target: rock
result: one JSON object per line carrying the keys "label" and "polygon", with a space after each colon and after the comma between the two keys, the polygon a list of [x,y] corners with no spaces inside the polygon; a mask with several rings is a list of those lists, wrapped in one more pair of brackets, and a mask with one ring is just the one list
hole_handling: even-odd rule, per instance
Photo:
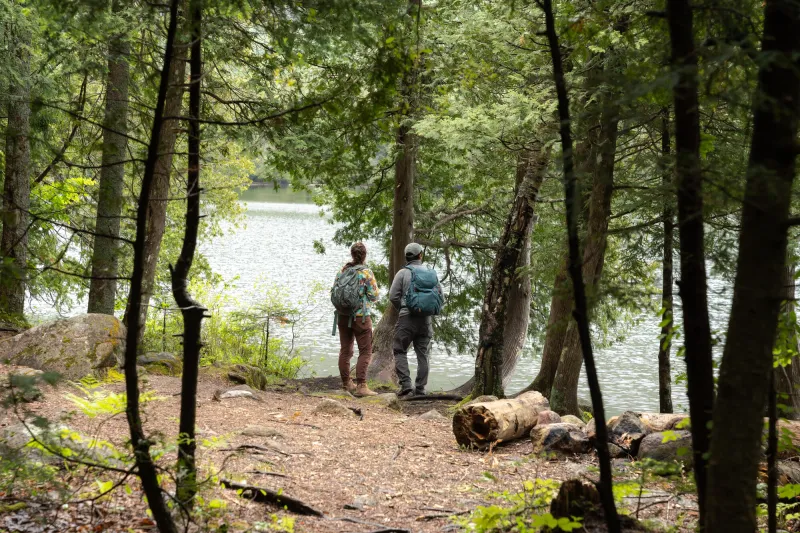
{"label": "rock", "polygon": [[608,434],[609,441],[615,444],[633,456],[637,455],[640,443],[650,431],[646,427],[637,414],[631,411],[627,411],[618,417],[613,418],[608,424]]}
{"label": "rock", "polygon": [[593,407],[591,401],[586,400],[582,399],[578,399],[578,408],[583,412],[587,412],[593,416],[594,412]]}
{"label": "rock", "polygon": [[247,380],[246,376],[233,372],[229,372],[227,376],[229,380],[235,383],[240,384],[246,384]]}
{"label": "rock", "polygon": [[365,403],[379,406],[395,410],[396,411],[402,412],[402,406],[395,393],[386,393],[375,396],[362,397],[357,400],[361,403]]}
{"label": "rock", "polygon": [[310,396],[321,398],[326,398],[340,400],[355,400],[356,398],[349,392],[345,390],[329,390],[327,391],[319,391],[311,393],[310,392]]}
{"label": "rock", "polygon": [[582,420],[576,416],[572,415],[565,415],[561,417],[561,422],[576,425],[582,428],[586,428],[587,424]]}
{"label": "rock", "polygon": [[496,401],[498,400],[498,397],[491,395],[482,395],[464,404],[464,406],[468,406],[477,403],[482,403]]}
{"label": "rock", "polygon": [[629,454],[623,449],[613,443],[609,442],[608,444],[609,454],[612,459],[623,458],[628,457]]}
{"label": "rock", "polygon": [[149,369],[162,369],[171,374],[180,373],[182,369],[182,361],[172,353],[166,352],[148,352],[148,353],[137,356],[137,364]]}
{"label": "rock", "polygon": [[65,457],[104,465],[119,466],[121,454],[109,443],[94,437],[88,437],[83,435],[63,424],[52,424],[45,428],[36,426],[32,420],[5,428],[0,435],[0,453],[3,448],[18,451],[32,460],[40,461],[49,464],[57,464],[63,462]]}
{"label": "rock", "polygon": [[125,328],[119,320],[111,315],[97,314],[86,314],[37,326],[15,336],[0,340],[0,361],[10,364],[29,367],[44,371],[57,372],[67,379],[76,380],[96,371],[119,365],[124,360]]}
{"label": "rock", "polygon": [[251,390],[246,390],[250,388],[244,384],[239,387],[247,387],[247,389],[241,389],[233,388],[221,393],[218,396],[214,395],[220,400],[225,399],[244,398],[248,398],[253,400],[260,401],[259,397],[257,396],[255,392]]}
{"label": "rock", "polygon": [[580,427],[571,424],[559,423],[540,426],[538,425],[533,428],[530,433],[533,444],[533,453],[550,452],[558,452],[566,454],[578,454],[587,453],[591,448],[589,440]]}
{"label": "rock", "polygon": [[558,414],[553,411],[547,410],[538,413],[537,426],[552,424],[556,424],[562,422],[561,418]]}
{"label": "rock", "polygon": [[328,399],[323,399],[321,403],[313,411],[318,414],[323,414],[348,418],[356,416],[354,412],[347,407],[336,400]]}
{"label": "rock", "polygon": [[374,497],[367,495],[360,495],[356,496],[353,502],[344,506],[345,509],[353,510],[364,511],[366,507],[373,507],[377,506],[377,501]]}
{"label": "rock", "polygon": [[[661,432],[676,429],[676,426],[683,421],[688,419],[688,415],[682,414],[643,413],[639,413],[639,417],[643,424],[652,432]],[[689,430],[688,424],[686,427],[679,428],[681,429]]]}
{"label": "rock", "polygon": [[440,422],[448,422],[449,419],[434,409],[426,412],[419,416],[418,419],[423,420],[435,421]]}
{"label": "rock", "polygon": [[587,422],[583,428],[586,434],[589,439],[595,439],[596,435],[596,422],[594,417]]}
{"label": "rock", "polygon": [[283,438],[284,436],[281,432],[275,429],[267,427],[259,426],[250,426],[246,428],[240,433],[244,436],[255,437],[260,437],[273,438],[271,437]]}
{"label": "rock", "polygon": [[692,441],[690,432],[685,430],[672,432],[677,439],[668,438],[668,442],[664,442],[665,438],[671,434],[660,432],[652,433],[648,435],[642,440],[638,450],[638,459],[643,459],[647,458],[663,462],[679,461],[688,466],[693,463],[692,452]]}

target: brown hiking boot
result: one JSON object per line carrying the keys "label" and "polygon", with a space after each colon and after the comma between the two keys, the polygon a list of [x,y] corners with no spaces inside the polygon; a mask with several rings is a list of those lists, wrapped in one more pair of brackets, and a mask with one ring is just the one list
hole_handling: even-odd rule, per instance
{"label": "brown hiking boot", "polygon": [[348,378],[347,381],[343,380],[343,384],[342,389],[352,394],[356,393],[357,387],[355,383],[354,383],[352,379]]}
{"label": "brown hiking boot", "polygon": [[357,397],[374,396],[379,394],[369,389],[366,382],[359,382],[355,391],[353,394]]}

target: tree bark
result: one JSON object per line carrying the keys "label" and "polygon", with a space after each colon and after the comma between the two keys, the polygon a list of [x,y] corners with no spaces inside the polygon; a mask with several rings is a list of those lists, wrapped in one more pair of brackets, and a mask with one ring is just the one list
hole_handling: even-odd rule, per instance
{"label": "tree bark", "polygon": [[150,138],[143,176],[140,197],[137,205],[136,232],[133,248],[133,260],[131,281],[129,294],[130,322],[127,328],[124,365],[125,375],[125,387],[127,396],[126,413],[137,472],[154,519],[161,533],[177,533],[177,529],[164,499],[158,478],[158,474],[150,452],[152,443],[144,433],[139,406],[140,394],[138,382],[137,358],[141,313],[143,302],[143,278],[145,262],[145,236],[147,225],[147,213],[158,156],[167,92],[170,76],[170,70],[177,30],[178,8],[179,0],[171,0],[170,12],[164,57]]}
{"label": "tree bark", "polygon": [[[161,126],[162,130],[159,135],[158,154],[149,196],[144,247],[144,255],[141,315],[138,320],[139,328],[137,336],[137,344],[141,347],[150,299],[154,291],[159,254],[166,225],[166,216],[170,193],[170,181],[176,140],[181,126],[177,120],[165,120]],[[187,31],[178,31],[170,63],[168,86],[165,104],[164,116],[171,117],[181,116],[185,86],[186,65],[188,53],[188,42],[185,36]],[[126,326],[131,327],[131,310],[129,301],[123,320]]]}
{"label": "tree bark", "polygon": [[679,293],[682,303],[688,394],[692,436],[695,479],[698,487],[698,500],[700,524],[704,523],[707,473],[705,456],[709,446],[708,424],[711,418],[714,396],[711,343],[707,298],[703,217],[702,176],[699,151],[700,140],[698,88],[698,65],[694,39],[693,16],[688,0],[667,0],[667,14],[671,44],[671,64],[677,75],[677,82],[673,89],[675,121],[676,171],[681,279],[679,283]]}
{"label": "tree bark", "polygon": [[453,431],[458,445],[481,449],[499,442],[509,442],[529,435],[531,430],[537,423],[539,412],[549,409],[547,400],[540,393],[533,391],[522,394],[515,399],[511,400],[506,399],[497,401],[477,403],[461,407],[453,417]]}
{"label": "tree bark", "polygon": [[2,274],[0,281],[0,315],[15,322],[23,319],[26,290],[30,196],[30,117],[31,113],[30,94],[30,52],[31,36],[27,29],[19,25],[8,24],[7,28],[9,57],[16,73],[8,88],[7,125],[5,139],[5,174],[3,190],[2,221],[2,235],[0,239],[0,267]]}
{"label": "tree bark", "polygon": [[[520,181],[505,227],[484,300],[475,367],[475,380],[472,392],[473,397],[484,395],[504,396],[503,367],[506,362],[506,349],[514,347],[505,345],[507,341],[506,328],[513,317],[509,315],[512,293],[525,289],[520,284],[519,268],[525,264],[525,251],[529,252],[530,233],[534,222],[534,208],[549,159],[548,153],[541,144],[525,156],[529,159],[524,175]],[[515,365],[516,357],[515,352],[513,359]]]}
{"label": "tree bark", "polygon": [[[585,282],[586,291],[592,300],[601,279],[607,242],[613,187],[613,180],[619,118],[619,110],[612,97],[601,100],[602,111],[600,115],[599,134],[593,178],[590,198],[586,240],[583,252],[582,275]],[[580,370],[583,362],[580,337],[577,321],[569,322],[564,338],[562,353],[556,372],[550,395],[551,408],[555,411],[564,414],[582,415],[577,395]]]}
{"label": "tree bark", "polygon": [[200,359],[202,322],[206,309],[192,298],[188,290],[189,274],[196,250],[200,221],[200,161],[201,137],[200,126],[202,63],[201,59],[202,45],[202,0],[189,0],[191,38],[189,105],[188,164],[187,181],[187,202],[185,232],[180,255],[174,269],[170,268],[173,294],[184,320],[183,347],[183,364],[176,487],[176,497],[180,503],[190,509],[197,491],[196,443],[195,434],[197,403],[197,387]]}
{"label": "tree bark", "polygon": [[671,333],[673,326],[673,249],[674,213],[671,196],[672,184],[671,174],[666,159],[670,154],[669,111],[666,107],[662,112],[661,129],[662,157],[664,158],[663,181],[665,197],[663,215],[664,234],[662,268],[662,307],[663,311],[662,320],[664,324],[661,329],[661,341],[659,345],[658,360],[659,390],[659,410],[663,413],[673,413],[671,382],[671,366],[670,362],[671,348]]}
{"label": "tree bark", "polygon": [[545,13],[546,31],[553,68],[554,81],[556,86],[560,124],[560,136],[562,148],[566,220],[568,232],[569,271],[572,282],[575,306],[574,317],[579,329],[580,340],[596,423],[596,435],[595,444],[600,472],[600,480],[597,486],[609,533],[620,533],[620,525],[613,494],[613,478],[608,443],[608,437],[602,395],[596,370],[591,342],[585,290],[582,277],[579,252],[578,221],[579,217],[578,208],[579,196],[574,166],[569,101],[551,0],[541,0],[540,5]]}
{"label": "tree bark", "polygon": [[753,129],[745,190],[733,300],[718,384],[717,403],[714,410],[708,480],[706,531],[751,532],[757,530],[756,509],[756,488],[765,406],[770,375],[773,369],[773,350],[785,275],[788,221],[797,150],[798,120],[800,116],[800,31],[800,4],[795,0],[766,0],[761,53],[765,62],[760,66],[753,115]]}
{"label": "tree bark", "polygon": [[[88,298],[88,313],[114,314],[117,287],[120,221],[122,211],[124,178],[127,146],[127,124],[129,71],[128,58],[130,46],[124,34],[112,38],[109,48],[108,76],[107,80],[102,155],[95,229],[96,233],[91,264],[92,272]],[[114,11],[119,12],[122,8],[120,1],[115,0]]]}

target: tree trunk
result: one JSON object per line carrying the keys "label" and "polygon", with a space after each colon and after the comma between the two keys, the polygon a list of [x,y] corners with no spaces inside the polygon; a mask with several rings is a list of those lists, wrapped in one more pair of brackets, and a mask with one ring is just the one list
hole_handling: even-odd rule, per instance
{"label": "tree trunk", "polygon": [[7,318],[15,322],[23,319],[26,288],[27,254],[30,200],[30,117],[31,113],[30,96],[30,52],[31,36],[25,28],[8,24],[9,57],[17,74],[8,87],[8,99],[5,156],[5,171],[2,212],[2,236],[0,242],[0,270],[2,274],[0,282],[0,318]]}
{"label": "tree trunk", "polygon": [[165,51],[149,144],[142,181],[141,192],[137,206],[136,233],[133,248],[133,259],[131,281],[129,294],[130,320],[126,335],[124,367],[125,373],[125,388],[127,396],[126,411],[137,473],[154,519],[161,533],[178,533],[162,493],[157,470],[150,452],[152,443],[144,433],[139,407],[140,395],[138,380],[137,358],[141,312],[143,301],[143,273],[145,262],[145,238],[147,214],[160,144],[159,139],[162,130],[167,90],[169,85],[170,69],[177,30],[178,8],[179,0],[172,0],[171,4]]}
{"label": "tree trunk", "polygon": [[190,0],[189,10],[191,34],[188,155],[186,224],[181,252],[175,267],[170,269],[171,273],[173,295],[181,312],[184,323],[183,346],[183,364],[176,487],[176,497],[180,503],[190,509],[197,490],[196,444],[195,433],[197,402],[197,387],[201,342],[201,326],[206,309],[192,298],[188,290],[188,275],[192,265],[196,249],[200,220],[200,123],[202,64],[201,60],[202,44],[202,0]]}
{"label": "tree trunk", "polygon": [[474,397],[482,395],[494,395],[500,397],[504,396],[503,377],[503,368],[505,361],[506,339],[506,328],[509,323],[508,311],[512,293],[525,287],[519,287],[518,269],[526,262],[524,258],[525,252],[529,250],[530,233],[534,222],[534,207],[544,176],[549,158],[547,151],[541,144],[526,156],[530,161],[521,180],[507,220],[486,293],[479,332],[478,349],[475,366],[475,381],[472,393]]}
{"label": "tree trunk", "polygon": [[[395,167],[395,178],[392,235],[389,263],[389,279],[392,280],[397,272],[406,265],[404,249],[414,238],[414,182],[416,167],[417,138],[406,124],[398,128],[397,141],[399,152]],[[397,379],[395,371],[393,348],[394,331],[399,312],[389,303],[374,331],[373,350],[373,358],[368,369],[368,378],[383,382],[396,383]]]}
{"label": "tree trunk", "polygon": [[[535,219],[528,230],[515,282],[518,290],[513,290],[509,296],[506,318],[501,375],[503,390],[507,388],[513,376],[527,337],[530,315],[530,308],[532,296],[530,275],[527,270],[530,265],[531,243],[531,234],[535,224]],[[530,170],[530,166],[536,163],[536,159],[526,150],[521,152],[518,162],[515,192],[516,197],[523,180]],[[469,395],[474,387],[475,379],[474,374],[467,382],[449,392],[464,396]],[[536,171],[546,172],[546,163]],[[548,159],[550,154],[545,154]]]}
{"label": "tree trunk", "polygon": [[[100,171],[99,192],[96,215],[95,236],[92,260],[92,278],[90,283],[87,312],[114,315],[117,283],[120,225],[120,218],[122,211],[125,162],[127,155],[127,124],[129,71],[128,58],[130,46],[124,35],[114,36],[109,47],[108,75],[106,89],[106,99],[103,129],[102,166]],[[113,8],[118,13],[122,8],[120,2],[116,0]]]}
{"label": "tree trunk", "polygon": [[579,329],[580,344],[586,367],[586,371],[596,423],[596,434],[595,445],[599,463],[600,479],[597,487],[599,492],[607,527],[610,533],[619,533],[621,528],[613,496],[613,480],[604,407],[592,349],[585,289],[580,262],[579,251],[578,221],[579,217],[579,196],[574,166],[569,101],[551,0],[542,0],[542,6],[545,16],[547,37],[553,68],[553,72],[557,95],[562,152],[566,219],[568,234],[569,272],[572,283],[575,306],[574,317]]}
{"label": "tree trunk", "polygon": [[693,17],[688,0],[667,0],[667,15],[671,42],[672,66],[678,77],[673,89],[675,121],[676,171],[681,279],[678,285],[682,303],[687,384],[693,444],[694,471],[697,485],[700,525],[704,522],[707,472],[705,455],[709,446],[708,424],[711,418],[714,396],[711,343],[707,298],[703,217],[702,176],[699,152],[700,140],[698,88],[698,65],[694,40]]}
{"label": "tree trunk", "polygon": [[783,293],[782,297],[783,305],[781,316],[786,322],[784,326],[788,333],[784,341],[785,345],[778,348],[791,354],[792,361],[788,364],[774,368],[777,400],[781,407],[782,418],[794,420],[800,419],[800,372],[800,363],[798,359],[800,352],[800,345],[798,341],[796,320],[795,301],[796,296],[795,281],[795,264],[787,264],[784,272]]}
{"label": "tree trunk", "polygon": [[[166,225],[166,216],[170,193],[170,180],[176,140],[181,126],[179,122],[174,120],[164,120],[159,137],[158,154],[150,193],[147,214],[147,226],[144,247],[144,256],[141,316],[138,320],[139,328],[137,339],[137,345],[141,346],[150,299],[154,291],[159,253]],[[185,35],[187,31],[182,30],[178,34],[171,58],[169,76],[164,115],[168,117],[176,117],[181,115],[183,98],[185,87],[185,73],[189,46]],[[131,323],[131,310],[129,302],[125,312],[124,322],[128,328]]]}
{"label": "tree trunk", "polygon": [[717,403],[714,410],[708,478],[706,531],[751,532],[756,530],[756,488],[765,407],[769,380],[773,367],[773,351],[785,275],[789,210],[797,149],[798,120],[800,116],[800,31],[800,5],[794,0],[766,0],[761,54],[765,59],[759,70],[757,91],[754,98],[753,129],[743,205],[736,278],[725,347],[719,375]]}
{"label": "tree trunk", "polygon": [[673,413],[670,359],[671,351],[671,331],[673,327],[673,246],[674,214],[671,195],[672,185],[671,173],[666,160],[670,154],[669,111],[666,107],[662,112],[661,131],[662,155],[664,159],[663,180],[665,199],[664,203],[663,220],[664,234],[662,268],[662,305],[663,313],[662,317],[661,340],[659,347],[658,360],[659,386],[659,410],[663,413]]}
{"label": "tree trunk", "polygon": [[[599,133],[593,182],[589,203],[589,211],[586,241],[583,252],[582,274],[588,295],[592,299],[602,276],[611,210],[611,200],[613,189],[613,180],[619,118],[618,108],[612,98],[602,100],[600,104],[603,110],[600,115]],[[568,325],[564,338],[562,351],[550,395],[551,408],[555,411],[564,414],[581,415],[577,395],[580,370],[583,362],[578,324],[574,320]]]}
{"label": "tree trunk", "polygon": [[549,409],[547,400],[540,393],[533,391],[522,394],[514,400],[507,399],[496,401],[470,404],[462,407],[455,413],[453,420],[453,431],[458,445],[481,449],[499,442],[507,442],[528,436],[531,430],[537,423],[539,412]]}

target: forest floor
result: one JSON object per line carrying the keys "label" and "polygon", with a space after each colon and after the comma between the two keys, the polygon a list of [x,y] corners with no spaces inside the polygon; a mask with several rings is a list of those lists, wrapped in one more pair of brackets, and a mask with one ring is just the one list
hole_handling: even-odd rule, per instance
{"label": "forest floor", "polygon": [[[369,532],[378,531],[439,532],[464,530],[457,524],[479,505],[511,505],[502,492],[519,493],[525,481],[541,479],[564,480],[574,478],[596,479],[596,459],[592,456],[551,459],[532,456],[532,442],[523,439],[484,452],[461,450],[453,437],[449,410],[453,401],[400,402],[403,412],[361,400],[342,397],[336,379],[311,380],[257,393],[258,399],[244,398],[214,399],[233,385],[218,374],[202,373],[198,393],[198,456],[202,473],[280,491],[324,513],[324,518],[293,515],[273,505],[247,500],[209,480],[201,492],[206,512],[200,514],[197,525],[204,530],[235,531],[290,531],[288,516],[294,518],[294,532]],[[53,531],[155,531],[137,484],[130,478],[130,490],[118,490],[94,502],[101,484],[120,479],[121,474],[63,467],[55,477],[68,486],[70,504],[39,482],[40,498],[27,500],[24,491],[0,495],[0,531],[48,532]],[[679,481],[644,475],[634,462],[614,460],[620,506],[655,530],[691,530],[696,514],[694,497],[682,494]],[[70,384],[47,387],[41,400],[25,405],[30,412],[53,421],[66,419],[68,426],[84,435],[100,437],[125,450],[129,433],[124,413],[87,417],[66,394],[81,394]],[[176,441],[180,401],[181,378],[148,374],[142,388],[158,397],[143,404],[145,431],[167,443]],[[345,406],[359,409],[363,416],[335,416],[314,411],[326,397],[335,397]],[[19,423],[19,414],[8,408],[0,415],[0,429]],[[2,513],[4,503],[26,500],[27,508]],[[447,418],[437,420],[421,420],[418,415],[433,408]],[[170,468],[175,452],[166,447],[160,465]],[[101,385],[109,393],[122,393],[122,382]],[[11,370],[0,365],[0,378]],[[227,529],[216,529],[225,521]]]}

